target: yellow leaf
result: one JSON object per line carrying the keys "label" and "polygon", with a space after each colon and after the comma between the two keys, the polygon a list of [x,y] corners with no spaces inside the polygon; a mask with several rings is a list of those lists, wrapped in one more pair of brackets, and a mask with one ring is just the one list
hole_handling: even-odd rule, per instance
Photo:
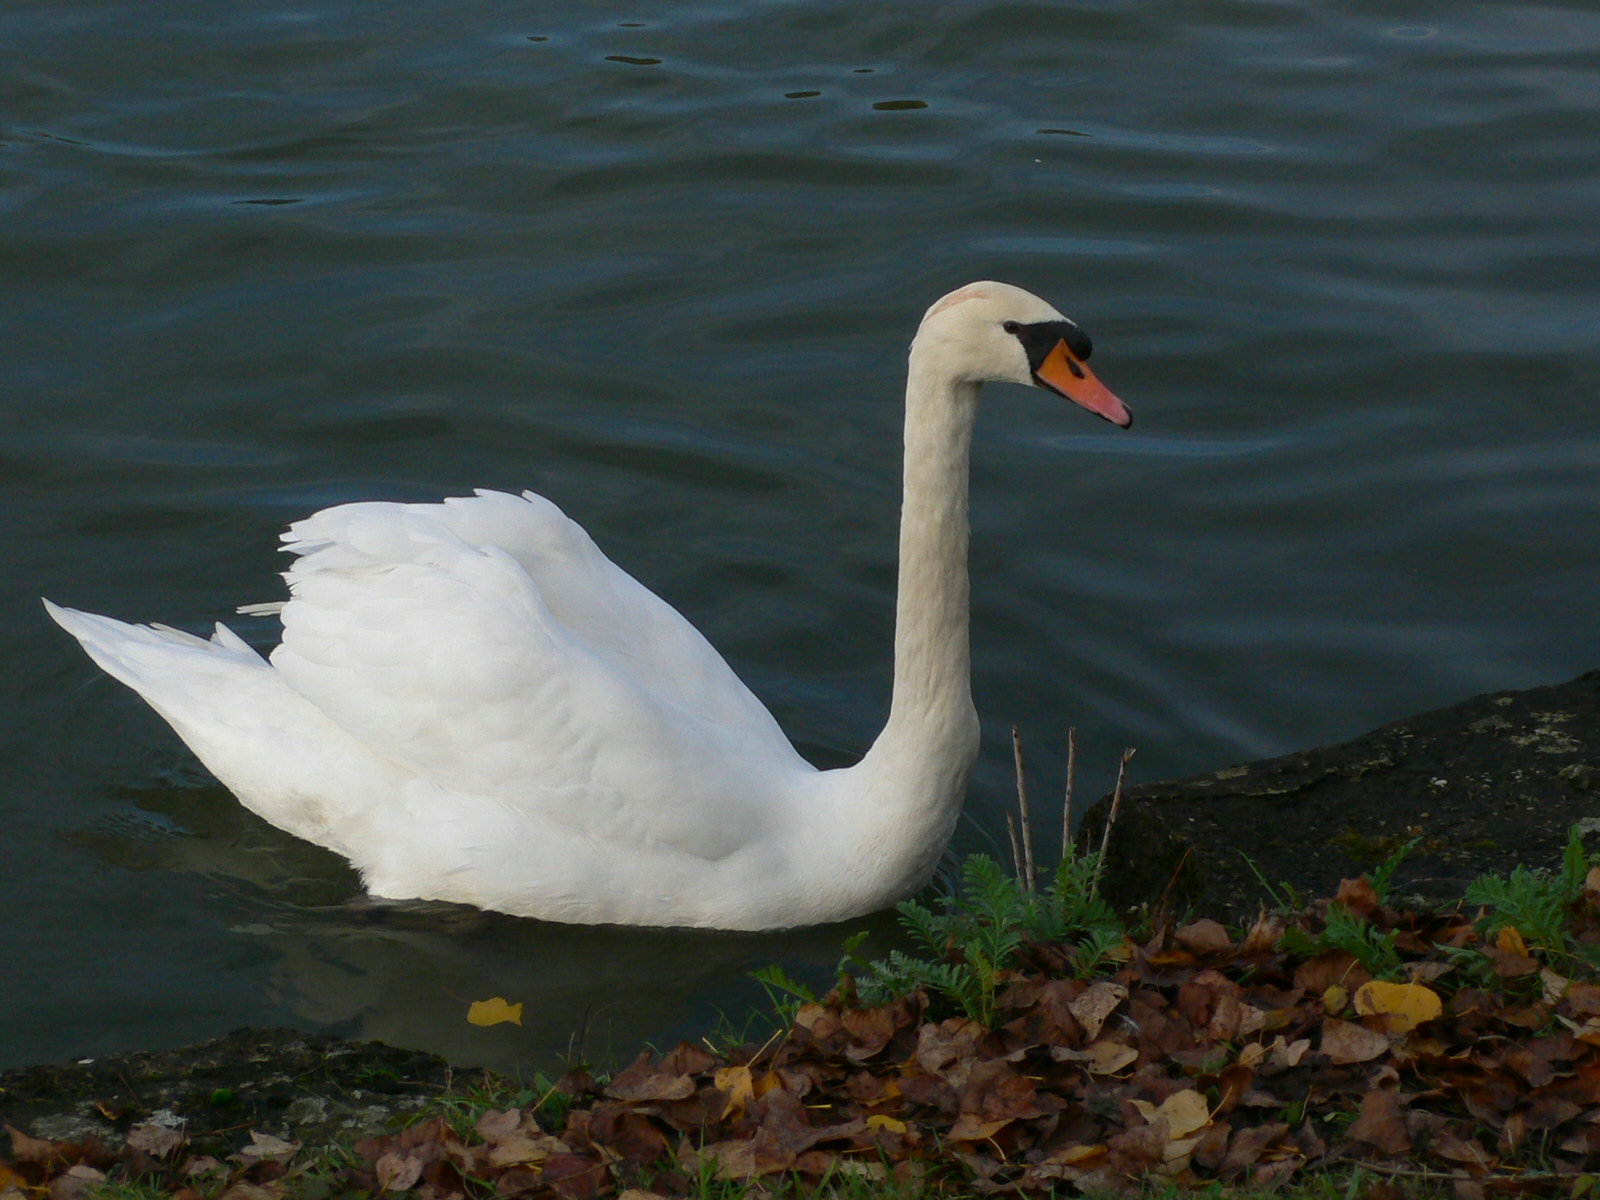
{"label": "yellow leaf", "polygon": [[902,1134],[906,1132],[907,1126],[904,1122],[892,1117],[881,1114],[876,1114],[866,1118],[866,1123],[869,1129],[874,1130],[888,1129],[892,1132]]}
{"label": "yellow leaf", "polygon": [[1090,1073],[1098,1075],[1112,1075],[1138,1060],[1138,1049],[1109,1041],[1099,1041],[1090,1046],[1087,1052]]}
{"label": "yellow leaf", "polygon": [[1527,946],[1519,931],[1514,926],[1508,925],[1501,928],[1496,939],[1496,945],[1500,950],[1526,957],[1528,952]]}
{"label": "yellow leaf", "polygon": [[783,1082],[776,1070],[769,1070],[753,1080],[754,1096],[760,1099],[775,1088],[781,1087]]}
{"label": "yellow leaf", "polygon": [[1343,986],[1336,984],[1326,989],[1323,995],[1323,1001],[1324,1011],[1331,1014],[1336,1014],[1343,1011],[1349,999],[1349,993]]}
{"label": "yellow leaf", "polygon": [[469,1008],[467,1019],[470,1023],[480,1026],[489,1026],[509,1022],[521,1026],[524,1003],[511,1004],[501,997],[495,997],[487,1000],[474,1001]]}
{"label": "yellow leaf", "polygon": [[986,1120],[976,1114],[962,1113],[948,1131],[947,1135],[952,1142],[969,1142],[980,1141],[990,1138],[997,1132],[1010,1124],[1013,1118],[1003,1118],[995,1120]]}
{"label": "yellow leaf", "polygon": [[731,1115],[742,1114],[748,1102],[755,1098],[755,1083],[749,1067],[740,1065],[720,1068],[714,1073],[714,1083],[717,1089],[727,1092],[728,1098],[721,1116],[725,1120]]}
{"label": "yellow leaf", "polygon": [[1442,1014],[1442,1002],[1438,994],[1423,984],[1409,983],[1394,983],[1378,980],[1374,980],[1360,986],[1355,995],[1355,1010],[1362,1015],[1386,1015],[1391,1033],[1406,1033],[1424,1022],[1437,1018]]}
{"label": "yellow leaf", "polygon": [[1044,1162],[1055,1165],[1071,1165],[1106,1155],[1109,1150],[1105,1144],[1080,1145],[1069,1146],[1050,1155]]}
{"label": "yellow leaf", "polygon": [[1211,1114],[1205,1098],[1198,1092],[1192,1089],[1187,1089],[1172,1094],[1158,1106],[1149,1102],[1135,1099],[1131,1102],[1149,1122],[1154,1123],[1158,1118],[1167,1121],[1169,1140],[1182,1139],[1206,1126],[1211,1121]]}

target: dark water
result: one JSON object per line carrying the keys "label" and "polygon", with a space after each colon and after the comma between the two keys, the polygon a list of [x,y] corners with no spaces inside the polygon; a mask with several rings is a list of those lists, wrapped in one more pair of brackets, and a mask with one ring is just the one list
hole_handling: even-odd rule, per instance
{"label": "dark water", "polygon": [[[976,692],[987,740],[957,849],[993,847],[1010,794],[1008,725],[1022,724],[1038,795],[1060,793],[1067,727],[1079,729],[1085,796],[1100,793],[1124,744],[1144,781],[1326,741],[1485,689],[1557,681],[1600,663],[1600,15],[1591,4],[1050,3],[384,4],[10,0],[0,12],[0,639],[6,686],[0,704],[0,1064],[186,1040],[274,1020],[442,1050],[465,1063],[628,1051],[749,1003],[748,969],[776,959],[813,976],[835,960],[841,929],[768,937],[577,930],[450,911],[365,905],[343,864],[252,819],[206,778],[166,728],[45,621],[35,597],[195,629],[278,593],[277,529],[333,501],[533,487],[567,507],[620,562],[699,622],[816,761],[844,762],[870,743],[887,704],[903,349],[925,305],[969,278],[1002,277],[1048,296],[1094,334],[1100,374],[1138,413],[1129,435],[1021,388],[988,394],[973,468]],[[465,1003],[495,994],[527,1002],[528,1027],[469,1028]],[[238,618],[234,628],[267,646],[272,622]]]}

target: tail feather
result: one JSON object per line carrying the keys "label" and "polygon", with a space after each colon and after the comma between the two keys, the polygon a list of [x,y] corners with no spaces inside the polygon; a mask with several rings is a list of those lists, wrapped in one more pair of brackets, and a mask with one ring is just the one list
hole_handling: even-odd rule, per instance
{"label": "tail feather", "polygon": [[111,675],[152,700],[150,689],[171,676],[173,668],[179,664],[189,671],[209,659],[217,665],[266,667],[266,661],[237,635],[219,623],[211,640],[164,625],[136,625],[54,604],[47,599],[42,602],[51,618],[78,640],[93,660]]}

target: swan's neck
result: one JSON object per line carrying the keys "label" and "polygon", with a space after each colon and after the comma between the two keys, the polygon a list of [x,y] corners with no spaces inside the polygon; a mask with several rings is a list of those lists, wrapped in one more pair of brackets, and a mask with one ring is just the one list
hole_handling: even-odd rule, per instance
{"label": "swan's neck", "polygon": [[[914,353],[907,387],[904,460],[904,489],[901,518],[892,705],[887,732],[935,739],[954,723],[965,724],[972,709],[970,682],[968,546],[969,459],[979,386],[952,380],[926,368]],[[939,747],[924,742],[917,749],[932,751]]]}
{"label": "swan's neck", "polygon": [[978,724],[971,697],[969,630],[968,523],[969,458],[979,385],[952,377],[913,344],[906,396],[903,500],[901,517],[892,703],[888,722],[861,765],[864,776],[875,781],[873,804],[888,820],[907,823],[902,835],[911,843],[936,838],[941,849],[958,813],[977,748]]}

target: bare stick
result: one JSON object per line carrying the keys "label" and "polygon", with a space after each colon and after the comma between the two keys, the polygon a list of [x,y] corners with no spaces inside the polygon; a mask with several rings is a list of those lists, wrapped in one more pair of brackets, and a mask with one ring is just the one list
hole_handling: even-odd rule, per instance
{"label": "bare stick", "polygon": [[1006,813],[1006,823],[1012,855],[1014,875],[1020,880],[1023,872],[1023,861],[1018,839],[1015,821],[1011,813]]}
{"label": "bare stick", "polygon": [[1019,728],[1013,725],[1012,736],[1021,831],[1024,870],[1021,876],[1024,887],[1031,892],[1036,889],[1036,878],[1031,833],[1031,819],[1028,805]]}
{"label": "bare stick", "polygon": [[1075,727],[1069,727],[1068,744],[1067,778],[1063,812],[1062,847],[1061,858],[1064,863],[1071,854],[1073,849],[1072,828],[1072,814],[1075,771],[1076,737]]}
{"label": "bare stick", "polygon": [[1111,804],[1101,842],[1097,867],[1091,895],[1097,893],[1100,879],[1104,871],[1111,833],[1117,817],[1122,795],[1125,776],[1128,765],[1136,750],[1130,747],[1125,749],[1122,755]]}

